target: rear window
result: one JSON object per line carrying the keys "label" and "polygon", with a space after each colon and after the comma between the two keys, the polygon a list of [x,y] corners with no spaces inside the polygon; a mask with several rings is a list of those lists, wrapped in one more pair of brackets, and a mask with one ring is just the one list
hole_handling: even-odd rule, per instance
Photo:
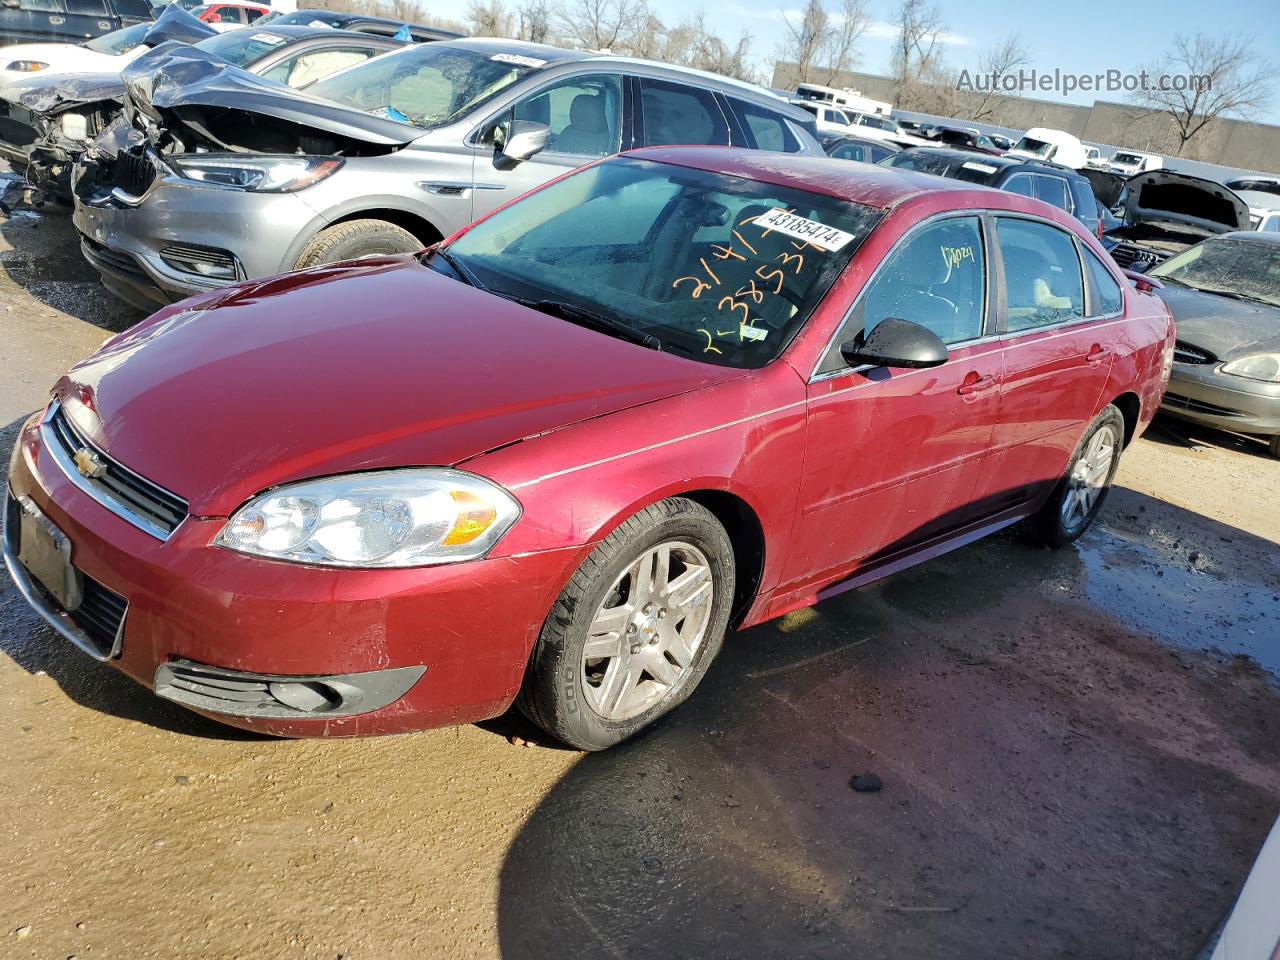
{"label": "rear window", "polygon": [[1001,167],[978,159],[970,159],[912,150],[907,150],[883,159],[882,165],[948,177],[964,181],[986,185],[992,184],[999,175]]}
{"label": "rear window", "polygon": [[751,103],[730,97],[729,103],[740,124],[745,130],[751,142],[749,145],[757,149],[785,152],[796,152],[800,150],[800,144],[783,117],[777,113]]}
{"label": "rear window", "polygon": [[1113,157],[1113,162],[1128,164],[1140,164],[1143,159],[1141,156],[1130,153],[1117,152]]}
{"label": "rear window", "polygon": [[1024,136],[1015,146],[1015,150],[1032,154],[1043,159],[1051,158],[1056,149],[1054,145],[1047,142]]}

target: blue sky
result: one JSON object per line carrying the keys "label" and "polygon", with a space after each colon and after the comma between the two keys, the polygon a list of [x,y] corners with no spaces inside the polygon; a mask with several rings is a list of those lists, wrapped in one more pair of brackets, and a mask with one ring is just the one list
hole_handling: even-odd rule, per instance
{"label": "blue sky", "polygon": [[[1094,73],[1112,69],[1131,72],[1159,57],[1178,33],[1240,31],[1253,36],[1258,52],[1280,56],[1280,4],[1275,0],[1236,0],[1222,17],[1210,19],[1211,5],[1204,0],[1160,0],[1154,3],[1125,4],[1109,0],[937,0],[950,31],[946,57],[953,66],[975,68],[982,50],[1010,33],[1019,34],[1036,70]],[[766,77],[779,40],[781,10],[798,7],[797,0],[721,0],[701,5],[708,19],[726,39],[735,39],[743,28],[752,34],[754,52]],[[895,6],[894,0],[871,0],[870,8],[876,23],[859,45],[857,68],[873,72],[888,72]],[[676,22],[699,6],[686,0],[648,0],[663,21]],[[468,0],[426,0],[433,14],[463,20]],[[1078,93],[1066,98],[1053,94],[1038,94],[1045,99],[1063,99],[1085,104],[1097,99],[1123,99],[1123,95]],[[1253,119],[1280,124],[1280,92],[1277,88],[1268,114]],[[839,0],[829,0],[829,7],[838,10]]]}

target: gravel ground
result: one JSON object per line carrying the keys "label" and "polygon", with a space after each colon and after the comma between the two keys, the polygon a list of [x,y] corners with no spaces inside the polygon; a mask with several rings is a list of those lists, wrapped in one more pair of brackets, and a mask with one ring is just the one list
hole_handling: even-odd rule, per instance
{"label": "gravel ground", "polygon": [[[752,957],[952,957],[1191,958],[1225,913],[1280,807],[1280,518],[1275,509],[1280,467],[1251,442],[1161,423],[1128,451],[1101,523],[1074,548],[1052,553],[1004,536],[973,545],[877,585],[734,636],[693,701],[650,734],[607,754],[584,756],[552,745],[517,717],[403,737],[358,741],[283,741],[252,737],[187,714],[73,650],[39,623],[0,574],[0,904],[0,956],[22,958]],[[138,316],[113,304],[80,258],[65,209],[0,217],[0,452],[61,371]],[[884,790],[853,792],[851,776],[877,773]]]}

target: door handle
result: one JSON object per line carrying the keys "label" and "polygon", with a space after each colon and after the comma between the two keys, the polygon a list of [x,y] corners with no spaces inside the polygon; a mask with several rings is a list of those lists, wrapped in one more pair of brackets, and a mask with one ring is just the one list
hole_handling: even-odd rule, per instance
{"label": "door handle", "polygon": [[957,387],[957,393],[961,395],[973,395],[993,388],[997,382],[995,378],[989,375],[979,376],[971,371],[966,377],[963,383]]}
{"label": "door handle", "polygon": [[1111,355],[1113,351],[1109,348],[1105,348],[1095,344],[1085,358],[1088,363],[1098,363],[1104,360]]}

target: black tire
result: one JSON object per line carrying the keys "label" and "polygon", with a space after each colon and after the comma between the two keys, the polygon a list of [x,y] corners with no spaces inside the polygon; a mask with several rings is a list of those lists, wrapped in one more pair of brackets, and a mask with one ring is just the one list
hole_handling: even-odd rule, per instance
{"label": "black tire", "polygon": [[1280,460],[1280,435],[1275,435],[1270,437],[1268,443],[1268,451],[1271,456]]}
{"label": "black tire", "polygon": [[[531,656],[517,706],[528,718],[550,734],[575,748],[588,751],[604,750],[637,733],[683,702],[698,684],[723,644],[733,602],[735,571],[733,548],[725,530],[709,510],[686,498],[671,498],[647,507],[621,524],[590,553],[561,593],[546,620]],[[691,544],[707,558],[712,584],[711,608],[702,638],[687,667],[662,698],[638,715],[620,720],[608,719],[592,707],[584,671],[584,649],[593,619],[618,580],[646,552],[670,540]]]}
{"label": "black tire", "polygon": [[[1113,405],[1108,405],[1089,425],[1074,451],[1063,476],[1044,505],[1027,521],[1026,530],[1034,540],[1051,547],[1062,547],[1078,539],[1090,526],[1105,501],[1117,468],[1125,437],[1125,423],[1122,413]],[[1104,428],[1111,431],[1115,441],[1114,452],[1102,486],[1083,518],[1068,522],[1064,515],[1064,508],[1072,488],[1071,479],[1094,438]]]}
{"label": "black tire", "polygon": [[416,252],[424,247],[423,243],[407,230],[386,221],[374,219],[360,219],[342,223],[323,229],[307,243],[294,264],[294,269],[300,269],[373,255],[381,255]]}

